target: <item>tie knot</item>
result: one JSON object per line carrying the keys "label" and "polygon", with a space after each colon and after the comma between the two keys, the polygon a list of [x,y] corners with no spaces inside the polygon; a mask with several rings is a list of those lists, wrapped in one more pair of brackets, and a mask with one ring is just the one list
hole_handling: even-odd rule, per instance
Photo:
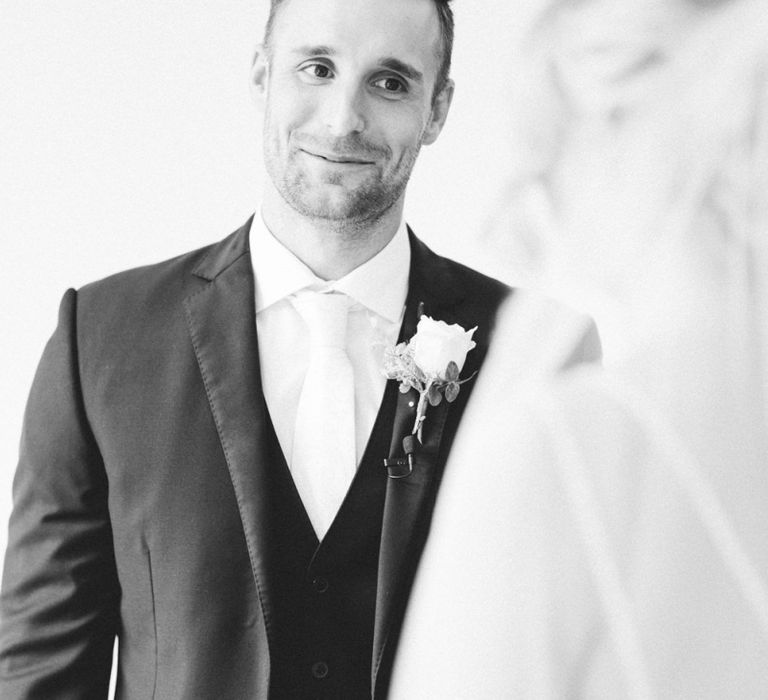
{"label": "tie knot", "polygon": [[313,346],[324,346],[344,349],[346,346],[347,322],[350,299],[347,295],[340,293],[323,293],[312,291],[304,291],[293,297],[292,303],[307,325],[310,336],[310,341]]}

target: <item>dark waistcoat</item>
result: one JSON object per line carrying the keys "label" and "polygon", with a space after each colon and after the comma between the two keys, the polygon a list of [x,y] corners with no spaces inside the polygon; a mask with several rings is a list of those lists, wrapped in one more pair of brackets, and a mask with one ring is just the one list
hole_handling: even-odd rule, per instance
{"label": "dark waistcoat", "polygon": [[273,429],[270,433],[272,463],[276,465],[273,481],[269,486],[275,507],[272,512],[274,589],[277,593],[270,630],[271,698],[370,698],[374,621],[382,519],[387,477],[381,459],[388,451],[397,392],[395,384],[390,381],[363,458],[340,510],[322,542],[318,541],[292,480]]}

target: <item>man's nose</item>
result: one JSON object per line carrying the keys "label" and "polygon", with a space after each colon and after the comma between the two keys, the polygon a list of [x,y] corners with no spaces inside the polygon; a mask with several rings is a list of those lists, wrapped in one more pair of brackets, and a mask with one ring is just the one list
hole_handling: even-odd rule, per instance
{"label": "man's nose", "polygon": [[334,85],[332,89],[327,92],[324,108],[323,120],[330,135],[341,137],[353,133],[361,133],[366,128],[365,99],[360,90],[356,86],[346,85],[339,82]]}

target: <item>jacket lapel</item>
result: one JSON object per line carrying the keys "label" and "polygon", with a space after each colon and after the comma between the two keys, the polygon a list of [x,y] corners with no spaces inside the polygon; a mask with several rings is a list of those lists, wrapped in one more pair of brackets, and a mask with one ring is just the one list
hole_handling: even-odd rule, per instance
{"label": "jacket lapel", "polygon": [[262,392],[256,336],[254,282],[248,247],[249,223],[213,248],[192,273],[198,278],[197,289],[184,299],[188,327],[209,403],[235,492],[267,632],[270,628],[269,591],[270,549],[266,536],[271,513],[265,485],[270,478],[268,446],[269,442],[269,420]]}
{"label": "jacket lapel", "polygon": [[[457,401],[451,404],[444,400],[436,407],[428,407],[423,429],[423,442],[414,455],[413,471],[409,476],[399,479],[387,479],[380,551],[373,656],[372,678],[374,690],[386,687],[389,670],[412,580],[427,535],[433,504],[452,434],[449,418],[465,402],[473,381],[464,385]],[[420,311],[438,320],[459,324],[467,328],[477,325],[481,320],[473,317],[472,304],[462,304],[467,292],[461,280],[455,273],[455,265],[435,255],[411,234],[412,257],[408,297],[400,341],[408,340],[414,335]],[[406,394],[399,394],[388,459],[404,457],[403,439],[412,433],[418,399],[418,393],[412,390]],[[485,350],[483,342],[469,353],[461,377],[468,377],[477,370]],[[387,672],[379,674],[384,666]]]}

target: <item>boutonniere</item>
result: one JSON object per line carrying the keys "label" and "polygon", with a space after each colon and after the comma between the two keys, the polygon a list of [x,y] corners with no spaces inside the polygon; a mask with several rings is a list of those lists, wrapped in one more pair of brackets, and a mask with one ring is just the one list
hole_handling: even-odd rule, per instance
{"label": "boutonniere", "polygon": [[477,344],[471,339],[477,327],[468,331],[458,324],[450,324],[422,315],[418,323],[415,335],[409,341],[385,349],[383,375],[399,382],[402,394],[414,389],[420,394],[412,433],[421,443],[423,426],[428,405],[437,406],[443,399],[452,403],[460,393],[460,385],[472,378],[459,379],[467,355]]}

